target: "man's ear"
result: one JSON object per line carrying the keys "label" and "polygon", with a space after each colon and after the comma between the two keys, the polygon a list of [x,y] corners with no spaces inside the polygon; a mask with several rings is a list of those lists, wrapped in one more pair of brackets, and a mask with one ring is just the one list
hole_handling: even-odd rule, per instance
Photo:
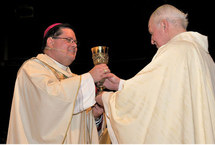
{"label": "man's ear", "polygon": [[160,23],[161,27],[163,31],[167,31],[169,27],[169,24],[167,20],[165,19],[163,19]]}
{"label": "man's ear", "polygon": [[51,37],[50,36],[47,40],[47,46],[51,48],[53,48],[54,42],[53,38]]}

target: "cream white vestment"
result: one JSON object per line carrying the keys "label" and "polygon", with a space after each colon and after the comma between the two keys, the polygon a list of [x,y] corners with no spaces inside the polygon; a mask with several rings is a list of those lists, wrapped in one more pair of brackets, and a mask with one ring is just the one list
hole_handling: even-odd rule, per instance
{"label": "cream white vestment", "polygon": [[[40,54],[36,57],[26,61],[21,67],[18,72],[15,86],[8,131],[7,143],[15,144],[17,143],[28,144],[32,143],[35,144],[39,143],[44,144],[52,143],[50,144],[73,143],[77,144],[80,143],[98,143],[98,135],[93,115],[92,110],[88,109],[95,104],[95,88],[93,79],[89,73],[84,74],[79,76],[72,73],[69,68],[60,64],[45,54]],[[63,78],[59,80],[62,75]]]}
{"label": "cream white vestment", "polygon": [[160,47],[150,63],[132,78],[124,82],[122,89],[114,93],[112,92],[105,92],[102,97],[109,125],[107,122],[109,132],[113,143],[124,143],[128,144],[133,143],[148,144],[152,143],[167,144],[180,144],[184,143],[189,144],[194,144],[198,143],[203,144],[207,143],[214,144],[215,142],[215,67],[214,62],[209,54],[207,37],[195,32],[184,32],[176,36],[166,44]]}

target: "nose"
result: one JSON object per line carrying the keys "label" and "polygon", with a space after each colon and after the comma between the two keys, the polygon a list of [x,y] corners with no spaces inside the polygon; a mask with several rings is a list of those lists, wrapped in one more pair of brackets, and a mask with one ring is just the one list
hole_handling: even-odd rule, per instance
{"label": "nose", "polygon": [[73,42],[73,45],[76,49],[77,47],[77,43]]}
{"label": "nose", "polygon": [[71,47],[72,45],[72,48],[77,48],[77,46],[78,46],[76,42],[72,41],[70,44]]}
{"label": "nose", "polygon": [[153,38],[151,36],[151,44],[154,45],[155,45],[155,42]]}

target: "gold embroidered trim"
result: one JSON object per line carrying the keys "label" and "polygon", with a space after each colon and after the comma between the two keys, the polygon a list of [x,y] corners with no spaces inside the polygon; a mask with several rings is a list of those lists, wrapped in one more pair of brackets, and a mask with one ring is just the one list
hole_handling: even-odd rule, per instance
{"label": "gold embroidered trim", "polygon": [[[72,111],[72,114],[68,125],[66,131],[64,138],[62,142],[63,145],[67,136],[67,132],[68,132],[72,119],[73,113]],[[75,96],[75,100],[76,100],[78,93],[81,85],[81,81],[82,79],[80,74],[80,78],[78,88]],[[74,110],[75,102],[74,100],[73,108],[73,112]]]}

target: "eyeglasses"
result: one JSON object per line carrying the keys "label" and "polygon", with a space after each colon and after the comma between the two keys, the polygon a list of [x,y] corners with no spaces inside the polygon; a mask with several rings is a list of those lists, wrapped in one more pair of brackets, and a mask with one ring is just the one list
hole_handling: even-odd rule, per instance
{"label": "eyeglasses", "polygon": [[73,44],[71,43],[76,43],[76,46],[78,44],[77,40],[74,40],[71,38],[70,37],[66,38],[54,36],[54,37],[51,38],[56,39],[63,39],[67,41],[67,42]]}

